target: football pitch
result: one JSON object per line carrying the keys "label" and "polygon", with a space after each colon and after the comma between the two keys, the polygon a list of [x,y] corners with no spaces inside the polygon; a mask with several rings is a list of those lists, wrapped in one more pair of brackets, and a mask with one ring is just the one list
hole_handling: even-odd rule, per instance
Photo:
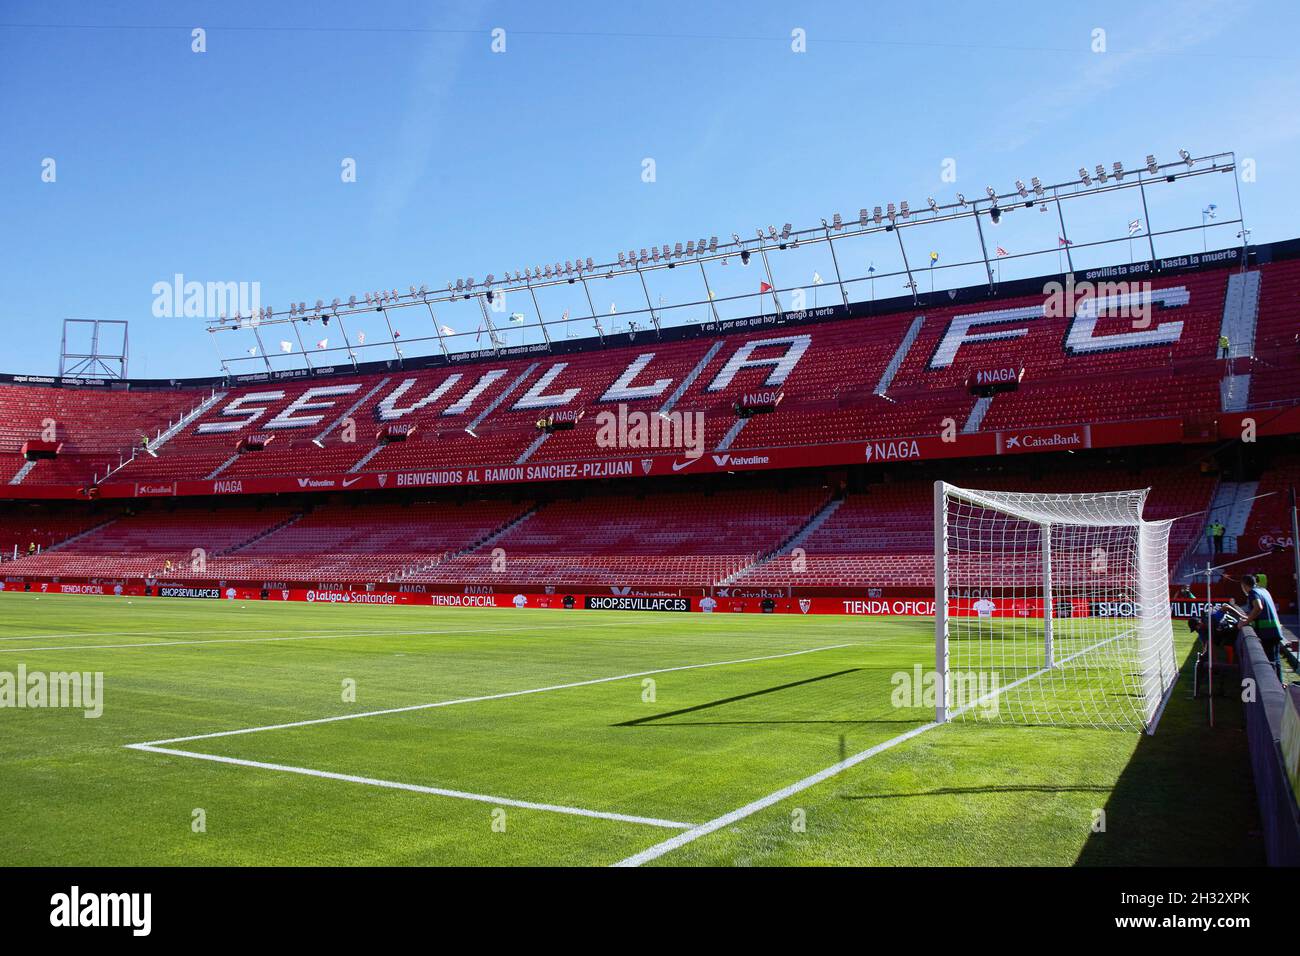
{"label": "football pitch", "polygon": [[1191,701],[1189,633],[1176,628],[1182,673],[1155,736],[1082,728],[961,722],[933,726],[933,710],[918,699],[898,700],[896,675],[934,667],[931,619],[364,607],[54,596],[0,593],[0,674],[103,673],[102,716],[71,707],[0,708],[0,863],[7,865],[1201,865],[1263,863],[1239,709],[1231,696],[1218,702],[1215,729],[1207,727],[1204,700]]}

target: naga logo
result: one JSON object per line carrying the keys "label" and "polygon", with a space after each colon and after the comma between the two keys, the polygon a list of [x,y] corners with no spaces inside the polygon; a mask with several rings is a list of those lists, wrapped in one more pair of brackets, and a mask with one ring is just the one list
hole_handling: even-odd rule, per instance
{"label": "naga logo", "polygon": [[243,490],[241,481],[237,480],[214,481],[213,492],[217,494],[229,493],[232,494],[241,494]]}
{"label": "naga logo", "polygon": [[921,454],[918,442],[914,440],[899,440],[868,443],[865,448],[865,460],[869,462],[873,460],[898,460],[920,458]]}

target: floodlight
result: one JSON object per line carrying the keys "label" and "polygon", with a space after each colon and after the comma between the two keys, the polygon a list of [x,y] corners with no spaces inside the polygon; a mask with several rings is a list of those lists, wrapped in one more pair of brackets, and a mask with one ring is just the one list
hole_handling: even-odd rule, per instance
{"label": "floodlight", "polygon": [[1031,185],[1036,195],[1040,197],[1044,196],[1044,190],[1040,179],[1036,176],[1031,177]]}
{"label": "floodlight", "polygon": [[1148,154],[1146,158],[1146,163],[1148,171],[1153,175],[1158,174],[1159,170],[1158,164],[1153,154]]}
{"label": "floodlight", "polygon": [[1097,178],[1103,185],[1107,180],[1107,174],[1103,164],[1098,163],[1095,168]]}
{"label": "floodlight", "polygon": [[887,217],[892,224],[896,219],[896,208],[894,203],[887,203]]}
{"label": "floodlight", "polygon": [[936,200],[931,196],[927,198],[927,203],[931,211],[937,212],[938,206]]}
{"label": "floodlight", "polygon": [[910,212],[908,201],[902,201],[900,204],[900,212],[901,216],[904,220],[908,219]]}
{"label": "floodlight", "polygon": [[1028,192],[1023,181],[1019,179],[1015,180],[1015,184],[1017,191],[1022,198],[1027,198]]}
{"label": "floodlight", "polygon": [[1122,163],[1116,160],[1112,165],[1113,175],[1117,181],[1122,181],[1124,174]]}
{"label": "floodlight", "polygon": [[1189,152],[1185,149],[1179,149],[1178,151],[1179,155],[1189,168],[1193,166],[1194,161]]}
{"label": "floodlight", "polygon": [[880,224],[882,219],[882,212],[881,207],[876,205],[873,210],[873,220],[876,224]]}
{"label": "floodlight", "polygon": [[1088,171],[1081,166],[1079,168],[1079,178],[1082,179],[1085,186],[1092,186],[1092,177],[1088,175]]}
{"label": "floodlight", "polygon": [[996,201],[997,197],[997,193],[995,189],[989,184],[986,188],[986,193],[990,199]]}
{"label": "floodlight", "polygon": [[781,234],[781,238],[788,238],[792,231],[792,223],[786,222],[783,226]]}

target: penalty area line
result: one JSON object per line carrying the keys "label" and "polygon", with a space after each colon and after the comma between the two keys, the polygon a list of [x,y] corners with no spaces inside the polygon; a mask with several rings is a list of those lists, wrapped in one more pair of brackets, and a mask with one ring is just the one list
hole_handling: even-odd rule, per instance
{"label": "penalty area line", "polygon": [[497,700],[589,686],[665,673],[766,661],[786,658],[854,646],[853,642],[749,658],[674,666],[548,686],[392,708],[270,725],[158,740],[124,746],[141,748],[274,730],[288,729],[369,717],[404,713],[464,704]]}
{"label": "penalty area line", "polygon": [[693,824],[650,817],[527,801],[491,795],[400,782],[334,772],[154,746],[149,744],[129,744],[127,749],[175,756],[359,784],[512,807],[681,830],[691,828]]}

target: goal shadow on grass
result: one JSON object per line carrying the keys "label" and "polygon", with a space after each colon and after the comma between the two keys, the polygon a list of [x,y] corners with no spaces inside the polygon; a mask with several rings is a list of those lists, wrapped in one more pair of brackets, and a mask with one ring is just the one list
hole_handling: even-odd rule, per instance
{"label": "goal shadow on grass", "polygon": [[854,667],[782,684],[695,705],[612,724],[613,727],[632,727],[652,725],[680,727],[685,726],[771,725],[790,724],[848,724],[857,725],[879,723],[915,723],[915,720],[784,720],[780,719],[756,720],[675,721],[670,724],[661,723],[675,717],[706,711],[736,703],[861,672],[863,668]]}
{"label": "goal shadow on grass", "polygon": [[1244,719],[1239,694],[1215,698],[1215,727],[1209,727],[1206,697],[1190,698],[1196,649],[1195,644],[1185,659],[1155,735],[1143,734],[1104,805],[1106,831],[1090,833],[1075,862],[1078,866],[1203,866],[1264,865],[1265,859],[1244,731]]}
{"label": "goal shadow on grass", "polygon": [[1109,793],[1111,788],[1106,786],[1082,784],[1074,785],[1042,785],[1027,784],[1023,785],[952,787],[906,792],[890,792],[859,794],[841,794],[840,799],[848,801],[882,800],[912,798],[925,798],[939,796],[957,796],[996,793],[1081,793],[1090,792]]}

